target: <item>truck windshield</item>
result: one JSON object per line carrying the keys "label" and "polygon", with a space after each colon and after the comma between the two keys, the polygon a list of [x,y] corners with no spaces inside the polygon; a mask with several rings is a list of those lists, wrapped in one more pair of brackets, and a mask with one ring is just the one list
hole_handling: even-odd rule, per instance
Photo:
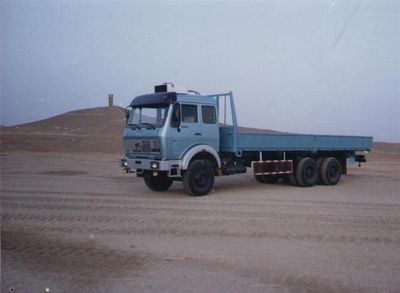
{"label": "truck windshield", "polygon": [[164,124],[168,113],[168,109],[169,105],[163,105],[159,107],[153,106],[140,106],[132,108],[132,110],[128,122],[128,127],[162,127]]}

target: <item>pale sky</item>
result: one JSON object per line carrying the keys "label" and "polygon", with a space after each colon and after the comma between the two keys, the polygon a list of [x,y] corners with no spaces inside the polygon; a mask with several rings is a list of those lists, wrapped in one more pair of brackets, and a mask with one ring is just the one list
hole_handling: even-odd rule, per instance
{"label": "pale sky", "polygon": [[199,91],[204,94],[232,91],[236,99],[239,125],[292,132],[324,134],[371,135],[377,141],[400,142],[400,1],[211,1],[161,1],[14,1],[0,1],[1,64],[0,77],[0,89],[1,125],[12,125],[46,118],[72,110],[107,105],[107,93],[113,93],[116,105],[126,106],[133,97],[153,91],[153,85],[168,81]]}

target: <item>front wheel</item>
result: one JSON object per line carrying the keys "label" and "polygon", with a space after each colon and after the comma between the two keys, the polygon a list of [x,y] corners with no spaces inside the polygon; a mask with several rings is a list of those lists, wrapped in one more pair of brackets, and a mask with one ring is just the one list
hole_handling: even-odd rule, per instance
{"label": "front wheel", "polygon": [[153,172],[146,172],[143,177],[144,177],[144,181],[146,185],[150,190],[157,191],[165,191],[169,189],[173,182],[173,180],[172,179],[168,177],[166,172],[158,172],[158,176],[153,176]]}
{"label": "front wheel", "polygon": [[211,190],[214,184],[214,171],[209,161],[205,160],[195,160],[191,162],[188,168],[183,175],[183,185],[185,190],[189,195],[196,196],[200,196],[207,195]]}

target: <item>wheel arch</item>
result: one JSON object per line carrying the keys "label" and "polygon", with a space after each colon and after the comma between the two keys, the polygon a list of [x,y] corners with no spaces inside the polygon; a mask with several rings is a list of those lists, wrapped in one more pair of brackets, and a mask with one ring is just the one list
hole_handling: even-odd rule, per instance
{"label": "wheel arch", "polygon": [[218,153],[211,147],[207,145],[197,145],[188,150],[184,155],[182,159],[182,170],[187,170],[191,161],[198,159],[206,159],[210,161],[214,170],[215,175],[220,175],[221,163]]}

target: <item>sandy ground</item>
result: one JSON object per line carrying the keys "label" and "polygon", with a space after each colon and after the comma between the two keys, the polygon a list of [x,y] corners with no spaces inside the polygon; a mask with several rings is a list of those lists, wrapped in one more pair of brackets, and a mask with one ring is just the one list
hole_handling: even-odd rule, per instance
{"label": "sandy ground", "polygon": [[208,196],[199,198],[188,198],[177,181],[168,192],[158,193],[149,191],[142,182],[131,174],[123,174],[118,166],[118,154],[78,154],[25,152],[6,152],[1,155],[1,279],[1,292],[45,292],[46,287],[51,292],[400,292],[400,159],[397,153],[386,154],[383,147],[364,167],[351,166],[339,185],[331,187],[317,186],[310,188],[291,187],[283,184],[265,185],[256,182],[250,174],[217,178],[214,192]]}

